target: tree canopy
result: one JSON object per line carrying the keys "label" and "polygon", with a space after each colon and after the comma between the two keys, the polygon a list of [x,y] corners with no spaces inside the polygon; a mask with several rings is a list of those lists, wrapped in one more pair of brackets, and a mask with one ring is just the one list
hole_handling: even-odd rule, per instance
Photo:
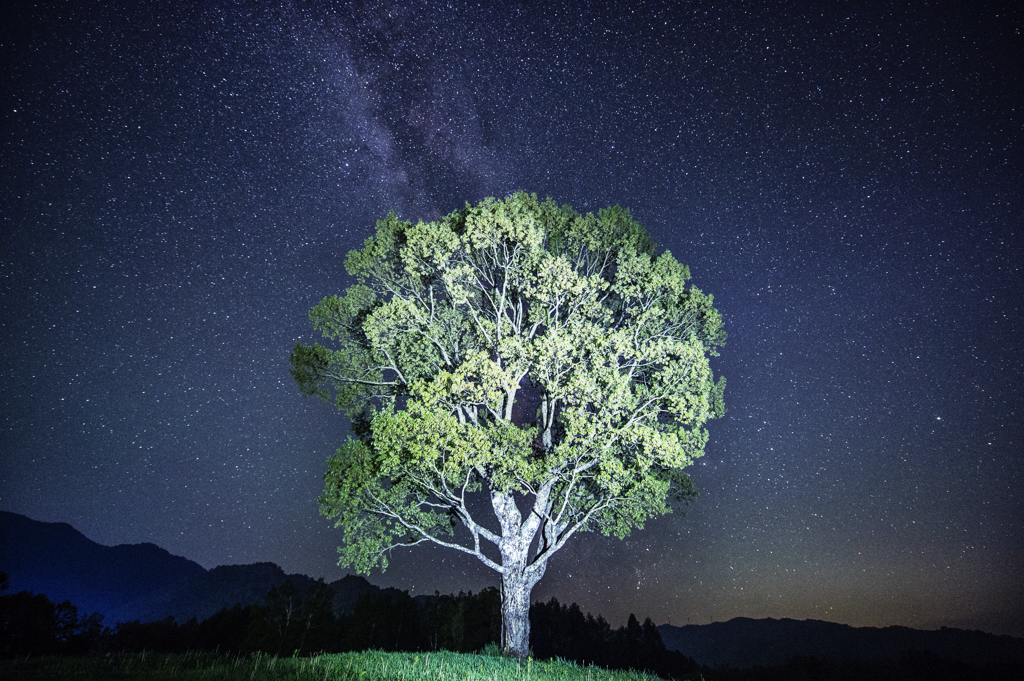
{"label": "tree canopy", "polygon": [[[707,420],[723,414],[724,379],[715,380],[709,362],[726,338],[711,296],[689,285],[690,271],[668,252],[661,252],[626,208],[614,207],[586,215],[523,192],[502,200],[486,199],[432,222],[405,222],[392,213],[378,223],[376,234],[347,256],[346,268],[358,280],[341,295],[324,298],[309,314],[325,343],[294,346],[291,370],[303,393],[329,400],[350,415],[354,436],[330,461],[320,506],[344,533],[339,563],[363,571],[386,567],[391,549],[429,541],[473,556],[502,575],[509,651],[522,655],[522,610],[552,555],[580,530],[622,536],[696,493],[683,469],[705,451]],[[485,521],[471,499],[485,493],[494,517]]]}

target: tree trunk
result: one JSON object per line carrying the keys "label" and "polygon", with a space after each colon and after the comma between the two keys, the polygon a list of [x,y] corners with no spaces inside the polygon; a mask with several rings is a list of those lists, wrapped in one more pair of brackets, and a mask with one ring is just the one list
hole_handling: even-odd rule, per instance
{"label": "tree trunk", "polygon": [[521,514],[512,495],[495,490],[491,494],[492,507],[502,529],[502,537],[499,543],[499,550],[501,555],[502,585],[503,651],[505,655],[518,658],[528,657],[530,653],[530,626],[529,619],[530,597],[533,588],[546,571],[546,559],[531,564],[529,560],[529,550],[538,523],[533,521],[522,523]]}
{"label": "tree trunk", "polygon": [[502,612],[504,637],[502,650],[507,657],[525,658],[530,655],[530,628],[529,613],[531,591],[537,580],[531,582],[521,570],[507,570],[502,577]]}

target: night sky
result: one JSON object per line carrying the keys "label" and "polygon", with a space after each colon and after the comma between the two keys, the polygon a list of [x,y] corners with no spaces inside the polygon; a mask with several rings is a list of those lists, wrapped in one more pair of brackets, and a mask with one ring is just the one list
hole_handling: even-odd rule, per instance
{"label": "night sky", "polygon": [[[335,580],[338,532],[316,509],[327,459],[348,435],[345,417],[322,402],[302,398],[287,369],[291,347],[312,340],[308,309],[352,283],[342,264],[390,208],[408,220],[434,219],[466,204],[522,189],[589,212],[614,203],[627,206],[658,242],[691,268],[695,285],[714,295],[730,337],[713,367],[728,379],[726,418],[711,422],[707,455],[689,470],[702,493],[687,515],[659,517],[624,542],[586,534],[555,556],[533,597],[573,602],[618,626],[632,612],[662,624],[708,623],[738,616],[829,620],[859,626],[963,627],[1024,637],[1024,153],[1024,13],[991,3],[786,2],[600,3],[356,3],[114,2],[5,4],[0,21],[0,154],[0,509],[73,526],[101,544],[152,542],[205,566],[271,561],[289,571]],[[481,589],[497,577],[468,556],[420,548],[393,555],[391,569],[368,579],[417,594]]]}

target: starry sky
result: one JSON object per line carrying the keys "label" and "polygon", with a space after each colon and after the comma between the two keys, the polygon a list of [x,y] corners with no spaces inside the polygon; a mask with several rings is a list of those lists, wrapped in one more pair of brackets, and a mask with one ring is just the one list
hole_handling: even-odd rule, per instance
{"label": "starry sky", "polygon": [[[1010,3],[904,2],[473,2],[61,2],[5,3],[0,20],[0,174],[0,508],[44,521],[68,523],[101,544],[152,542],[205,566],[272,561],[289,571],[335,580],[338,533],[316,510],[327,459],[348,435],[344,417],[324,403],[302,398],[288,372],[290,348],[312,338],[308,308],[352,283],[342,262],[391,208],[406,220],[433,219],[472,202],[522,189],[586,211],[621,203],[692,272],[695,285],[714,295],[730,336],[714,369],[728,378],[726,417],[712,423],[707,455],[689,470],[702,493],[687,515],[658,518],[623,542],[586,534],[555,556],[533,597],[573,602],[618,626],[632,612],[665,624],[707,623],[739,616],[830,620],[860,626],[962,627],[1024,637],[1024,317],[1024,58],[1024,14]],[[478,590],[497,581],[484,566],[450,552],[420,548],[393,556],[391,569],[369,580],[419,593]]]}

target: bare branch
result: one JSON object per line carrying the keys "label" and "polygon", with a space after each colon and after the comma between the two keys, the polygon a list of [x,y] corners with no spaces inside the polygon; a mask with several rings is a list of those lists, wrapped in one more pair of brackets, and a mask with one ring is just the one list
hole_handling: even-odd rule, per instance
{"label": "bare branch", "polygon": [[378,499],[373,499],[377,504],[377,508],[369,511],[377,515],[388,518],[396,522],[414,535],[418,535],[422,538],[413,543],[401,542],[392,546],[411,546],[426,541],[448,548],[462,552],[477,558],[483,563],[500,574],[504,572],[502,566],[486,556],[480,549],[478,539],[476,540],[472,549],[454,542],[445,541],[432,534],[422,527],[410,521],[400,513]]}

